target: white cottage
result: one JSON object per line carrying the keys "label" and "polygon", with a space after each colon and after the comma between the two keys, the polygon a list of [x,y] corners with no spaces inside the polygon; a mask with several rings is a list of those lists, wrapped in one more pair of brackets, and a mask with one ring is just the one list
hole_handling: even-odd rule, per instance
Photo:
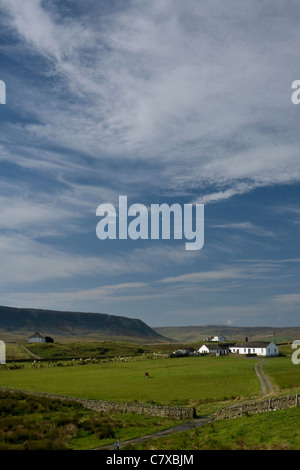
{"label": "white cottage", "polygon": [[279,352],[278,347],[272,342],[247,342],[243,343],[238,343],[233,346],[229,348],[232,353],[241,354],[253,354],[259,356],[278,356]]}
{"label": "white cottage", "polygon": [[220,342],[218,343],[226,342],[227,340],[227,338],[225,336],[221,335],[216,335],[211,337],[207,337],[203,340],[209,342]]}
{"label": "white cottage", "polygon": [[209,354],[222,355],[226,355],[228,351],[228,350],[217,345],[216,344],[214,345],[209,344],[209,345],[204,344],[199,348],[198,352],[201,354]]}
{"label": "white cottage", "polygon": [[46,339],[43,337],[37,332],[34,333],[34,334],[29,337],[28,342],[33,343],[37,343],[46,342]]}

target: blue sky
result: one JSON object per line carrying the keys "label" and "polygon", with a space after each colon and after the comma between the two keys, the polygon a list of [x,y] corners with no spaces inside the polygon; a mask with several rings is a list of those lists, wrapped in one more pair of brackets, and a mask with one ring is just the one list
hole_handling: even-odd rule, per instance
{"label": "blue sky", "polygon": [[[240,325],[299,326],[300,293],[299,288],[300,180],[299,129],[300,107],[291,103],[292,82],[300,78],[298,45],[300,40],[298,1],[269,0],[262,2],[175,0],[89,0],[84,2],[77,0],[0,0],[0,79],[6,83],[6,105],[0,105],[0,179],[0,305],[105,313],[140,318],[151,326],[217,324]],[[103,203],[117,204],[119,195],[127,195],[129,204],[176,203],[205,203],[205,244],[200,251],[185,251],[183,240],[99,240],[96,235],[96,208]]]}

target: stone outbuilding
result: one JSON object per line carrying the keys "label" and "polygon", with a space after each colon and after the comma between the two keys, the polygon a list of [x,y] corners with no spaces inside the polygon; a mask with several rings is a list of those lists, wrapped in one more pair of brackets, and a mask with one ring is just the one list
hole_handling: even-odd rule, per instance
{"label": "stone outbuilding", "polygon": [[39,343],[46,342],[46,339],[37,332],[36,332],[28,338],[28,342],[33,343]]}

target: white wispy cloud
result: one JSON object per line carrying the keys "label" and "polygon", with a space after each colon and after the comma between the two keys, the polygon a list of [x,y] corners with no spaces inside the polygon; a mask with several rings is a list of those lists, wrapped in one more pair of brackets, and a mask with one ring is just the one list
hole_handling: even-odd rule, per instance
{"label": "white wispy cloud", "polygon": [[[259,14],[263,7],[256,1],[244,11],[234,0],[229,3],[235,13],[233,16],[215,15],[213,4],[201,5],[191,0],[185,8],[179,2],[165,3],[163,7],[157,2],[135,2],[103,19],[98,11],[98,31],[92,22],[86,23],[86,18],[62,18],[58,7],[47,8],[40,0],[11,2],[2,0],[2,4],[10,14],[11,24],[30,49],[53,62],[53,74],[61,75],[72,98],[66,107],[61,93],[52,93],[52,101],[35,100],[29,105],[37,112],[41,122],[27,125],[25,130],[40,138],[59,143],[67,148],[86,153],[94,159],[104,161],[108,158],[150,159],[164,164],[157,186],[165,183],[165,188],[179,188],[187,185],[196,191],[217,184],[221,190],[201,195],[202,202],[219,201],[253,190],[257,187],[300,180],[298,148],[290,138],[294,125],[285,100],[287,91],[281,89],[287,78],[284,66],[289,63],[293,55],[291,46],[297,35],[296,23],[288,15],[289,31],[283,44],[278,33],[278,18],[274,13],[267,27]],[[283,121],[286,131],[284,139],[278,146],[276,134],[282,130]],[[261,44],[268,45],[271,40],[273,46],[262,51]],[[247,28],[250,21],[255,33]],[[282,60],[278,68],[278,53]],[[81,101],[76,103],[76,97],[81,96]],[[152,178],[147,183],[155,185]]]}
{"label": "white wispy cloud", "polygon": [[241,222],[222,224],[212,224],[211,227],[215,228],[228,229],[239,230],[248,232],[258,236],[271,237],[273,238],[277,236],[276,235],[275,233],[268,229],[263,228],[256,225],[251,222],[247,221],[248,222]]}
{"label": "white wispy cloud", "polygon": [[[7,118],[1,120],[0,153],[1,172],[0,203],[0,279],[3,292],[6,285],[20,303],[73,305],[103,298],[107,305],[137,300],[144,307],[150,299],[170,302],[174,311],[176,302],[186,303],[192,312],[197,310],[191,299],[223,291],[246,293],[252,281],[262,292],[264,283],[271,292],[273,275],[277,287],[291,278],[291,292],[295,291],[298,255],[277,243],[277,225],[237,206],[242,197],[262,188],[298,183],[300,179],[298,108],[292,105],[290,84],[298,75],[297,45],[300,39],[297,0],[291,0],[288,6],[270,0],[242,3],[238,0],[201,2],[194,0],[132,0],[128,2],[63,2],[35,0],[0,0],[0,23],[5,40],[0,46],[0,53],[7,71]],[[210,236],[200,253],[187,253],[182,245],[157,244],[107,248],[100,244],[97,257],[93,252],[93,239],[80,236],[95,234],[97,220],[95,214],[98,204],[106,202],[116,203],[119,194],[126,194],[135,202],[161,202],[166,195],[209,205],[207,212]],[[299,217],[296,198],[280,205],[296,228]],[[222,203],[233,204],[235,217],[229,211],[217,212]],[[272,308],[272,301],[257,302],[257,308]],[[296,298],[283,297],[277,300],[282,307]],[[264,254],[272,256],[276,252],[281,259],[263,260]],[[268,206],[270,218],[281,213]],[[54,286],[54,279],[62,281],[60,293]],[[223,308],[213,304],[217,318]],[[230,305],[223,309],[230,321]],[[49,283],[42,293],[41,283]],[[252,310],[244,305],[244,314]],[[232,318],[239,316],[235,309]]]}
{"label": "white wispy cloud", "polygon": [[295,292],[297,293],[292,293],[276,295],[271,298],[271,302],[278,305],[286,311],[286,310],[298,308],[300,307],[300,292]]}
{"label": "white wispy cloud", "polygon": [[14,233],[14,236],[6,235],[1,235],[0,240],[0,254],[1,266],[0,277],[2,286],[12,284],[29,284],[33,282],[43,282],[56,279],[73,279],[77,276],[83,276],[100,274],[105,275],[120,273],[126,270],[125,266],[121,260],[117,261],[110,260],[109,264],[105,259],[97,257],[68,253],[63,249],[55,248],[23,236]]}
{"label": "white wispy cloud", "polygon": [[29,236],[25,236],[20,233],[3,233],[0,237],[0,261],[1,265],[0,278],[2,286],[14,283],[22,283],[43,282],[56,279],[72,279],[75,283],[78,278],[91,277],[96,275],[103,280],[109,276],[115,277],[120,275],[156,273],[162,269],[189,265],[194,255],[186,256],[185,250],[181,247],[174,248],[161,246],[144,248],[136,248],[127,252],[120,251],[115,254],[98,252],[88,255],[68,250],[64,247],[54,246],[40,242]]}

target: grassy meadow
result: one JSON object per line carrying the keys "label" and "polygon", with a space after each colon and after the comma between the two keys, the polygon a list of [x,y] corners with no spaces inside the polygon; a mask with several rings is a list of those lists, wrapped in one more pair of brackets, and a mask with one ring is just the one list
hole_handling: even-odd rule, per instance
{"label": "grassy meadow", "polygon": [[21,392],[0,391],[0,450],[81,450],[94,448],[106,444],[114,444],[117,439],[123,440],[140,435],[151,433],[176,425],[177,421],[168,418],[164,419],[157,417],[115,413],[99,413],[85,409],[82,405],[71,401],[64,401],[52,398],[31,396]]}
{"label": "grassy meadow", "polygon": [[[195,406],[198,416],[205,416],[220,408],[234,404],[234,397],[239,395],[242,401],[262,396],[261,386],[255,371],[255,364],[260,360],[263,364],[263,369],[271,380],[276,394],[300,393],[300,366],[292,364],[290,344],[283,346],[280,357],[270,358],[245,357],[232,355],[219,357],[210,356],[171,358],[164,355],[171,346],[147,348],[140,345],[133,345],[110,342],[100,343],[67,343],[27,345],[13,344],[7,346],[7,352],[14,361],[0,367],[0,387],[75,397],[124,402],[137,402],[149,404]],[[87,449],[113,443],[116,439],[125,440],[143,435],[148,435],[160,429],[165,429],[179,422],[170,419],[124,414],[91,412],[77,405],[55,401],[51,404],[42,398],[21,396],[19,392],[5,397],[0,394],[0,449],[21,449],[58,448]],[[290,409],[239,418],[234,420],[218,421],[193,430],[175,434],[134,447],[138,449],[174,449],[178,450],[193,449],[300,449],[299,408]],[[26,348],[42,360],[34,360]],[[149,374],[149,379],[143,375],[146,370]]]}
{"label": "grassy meadow", "polygon": [[75,342],[36,343],[6,343],[6,354],[7,360],[12,360],[29,359],[35,356],[45,359],[54,360],[60,359],[85,358],[111,358],[117,356],[136,356],[145,353],[150,353],[153,351],[146,347],[136,344],[124,342],[105,341],[99,342],[82,342],[79,341]]}
{"label": "grassy meadow", "polygon": [[262,366],[265,372],[272,381],[272,382],[276,384],[278,390],[282,391],[291,389],[296,388],[300,389],[300,367],[292,363],[293,362],[284,357],[279,357],[274,361],[268,361]]}
{"label": "grassy meadow", "polygon": [[[178,405],[193,406],[206,403],[230,400],[237,395],[243,397],[260,396],[260,384],[254,370],[256,360],[252,358],[224,357],[190,357],[171,359],[172,358],[151,359],[140,361],[117,362],[90,364],[72,366],[72,363],[51,366],[46,363],[41,363],[34,366],[26,365],[18,369],[0,369],[0,385],[7,387],[57,394],[74,397],[118,401],[134,401],[153,404]],[[149,374],[149,378],[143,377],[146,370]]]}
{"label": "grassy meadow", "polygon": [[128,450],[227,450],[300,450],[300,407],[281,410],[270,413],[262,413],[255,415],[244,416],[236,419],[223,421],[215,421],[204,426],[188,431],[178,433],[168,436],[157,438],[153,438],[142,444],[128,445],[123,449]]}

